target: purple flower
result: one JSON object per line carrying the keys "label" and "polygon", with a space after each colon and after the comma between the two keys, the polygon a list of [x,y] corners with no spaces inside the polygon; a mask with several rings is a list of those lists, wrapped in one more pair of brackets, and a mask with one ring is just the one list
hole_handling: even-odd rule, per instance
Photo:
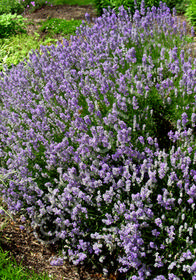
{"label": "purple flower", "polygon": [[145,1],[143,0],[141,1],[140,14],[144,16],[145,14]]}
{"label": "purple flower", "polygon": [[26,229],[25,228],[25,227],[21,225],[18,227],[22,230]]}
{"label": "purple flower", "polygon": [[160,218],[156,218],[158,219],[155,219],[155,223],[158,227],[162,228],[163,224],[162,226],[162,220]]}
{"label": "purple flower", "polygon": [[63,264],[63,259],[61,258],[55,258],[57,259],[53,259],[50,263],[50,265],[55,266],[62,266]]}
{"label": "purple flower", "polygon": [[[61,239],[64,245],[64,253],[69,255],[70,261],[77,265],[95,256],[102,266],[105,256],[109,253],[112,261],[113,253],[117,251],[119,256],[115,260],[120,272],[133,272],[132,279],[178,279],[176,275],[165,273],[173,268],[181,274],[185,271],[194,274],[194,270],[184,262],[194,257],[182,247],[181,254],[178,259],[178,247],[172,246],[173,253],[169,253],[170,243],[177,244],[182,237],[186,248],[192,249],[194,223],[192,217],[195,206],[196,156],[194,151],[195,101],[195,71],[196,61],[188,57],[186,50],[179,52],[178,40],[173,40],[181,29],[164,3],[160,3],[160,7],[145,10],[145,4],[142,0],[140,11],[136,10],[132,19],[121,5],[118,16],[111,9],[95,20],[93,27],[83,24],[70,39],[71,43],[64,39],[62,43],[49,46],[41,46],[40,51],[31,52],[28,60],[0,73],[1,108],[0,113],[0,148],[1,174],[7,175],[6,186],[0,183],[1,194],[12,212],[23,211],[32,222],[32,226],[42,227],[43,222],[50,228],[47,233]],[[171,145],[166,145],[157,129],[167,136],[156,117],[156,109],[160,118],[167,115],[171,122],[172,129],[168,134]],[[55,259],[53,265],[62,264],[61,260]],[[51,228],[56,225],[55,234]],[[180,39],[184,40],[184,30]],[[190,129],[188,125],[190,118]]]}
{"label": "purple flower", "polygon": [[101,251],[102,253],[101,247],[102,249],[102,244],[98,243],[96,243],[93,245],[93,249],[96,255],[98,255]]}
{"label": "purple flower", "polygon": [[160,235],[160,231],[159,233],[155,228],[153,231],[152,229],[152,234],[153,236],[158,237]]}

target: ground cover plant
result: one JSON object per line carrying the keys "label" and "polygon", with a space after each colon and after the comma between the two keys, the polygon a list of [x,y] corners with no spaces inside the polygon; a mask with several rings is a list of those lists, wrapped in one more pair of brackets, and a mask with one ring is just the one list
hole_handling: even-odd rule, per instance
{"label": "ground cover plant", "polygon": [[46,31],[50,33],[52,35],[53,33],[58,34],[66,35],[67,34],[71,35],[75,35],[76,28],[82,24],[82,21],[80,20],[75,20],[73,19],[69,21],[61,19],[55,18],[51,18],[44,22],[40,28],[41,31]]}
{"label": "ground cover plant", "polygon": [[24,10],[22,6],[19,1],[13,0],[2,0],[0,3],[0,15],[5,14],[9,14],[9,13],[13,14],[15,13],[19,14],[23,12]]}
{"label": "ground cover plant", "polygon": [[136,10],[132,19],[121,6],[117,17],[114,12],[106,12],[90,29],[84,22],[76,33],[86,37],[85,41],[80,38],[73,37],[71,46],[66,40],[56,46],[41,47],[41,52],[35,51],[30,56],[30,61],[25,61],[1,73],[0,85],[1,107],[1,136],[0,141],[1,149],[0,170],[3,175],[15,171],[13,175],[8,176],[7,188],[2,185],[1,192],[10,210],[14,213],[19,211],[32,220],[32,224],[37,230],[37,237],[48,242],[60,242],[63,247],[62,254],[76,264],[87,260],[95,263],[110,271],[117,269],[131,279],[195,279],[195,186],[196,177],[195,162],[196,158],[195,143],[195,94],[196,90],[195,71],[196,62],[182,49],[186,42],[186,26],[181,27],[165,5],[161,4],[158,8]]}

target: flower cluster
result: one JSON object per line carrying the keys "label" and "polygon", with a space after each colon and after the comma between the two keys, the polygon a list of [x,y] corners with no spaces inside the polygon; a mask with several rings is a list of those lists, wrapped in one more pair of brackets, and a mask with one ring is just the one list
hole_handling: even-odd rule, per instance
{"label": "flower cluster", "polygon": [[93,27],[89,27],[84,21],[75,34],[80,36],[71,36],[71,45],[66,40],[56,46],[41,46],[41,53],[35,51],[29,55],[29,61],[25,60],[15,67],[0,74],[0,174],[10,174],[8,186],[2,185],[0,189],[4,199],[13,213],[20,212],[31,220],[39,238],[48,242],[63,242],[63,255],[71,260],[76,265],[88,259],[101,264],[105,271],[116,268],[121,273],[126,273],[133,279],[183,279],[195,279],[195,240],[196,160],[195,133],[196,117],[195,111],[196,99],[196,62],[183,49],[186,37],[186,30],[177,21],[165,4],[160,3],[160,7],[139,11],[131,16],[120,6],[118,17],[113,10],[105,11],[103,16],[96,19]]}

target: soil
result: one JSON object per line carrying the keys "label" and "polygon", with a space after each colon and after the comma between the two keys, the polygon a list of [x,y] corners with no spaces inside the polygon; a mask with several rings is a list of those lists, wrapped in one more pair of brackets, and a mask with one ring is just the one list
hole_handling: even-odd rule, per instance
{"label": "soil", "polygon": [[[92,267],[82,266],[78,267],[66,262],[62,266],[58,267],[50,265],[51,258],[58,252],[57,247],[53,245],[45,245],[41,243],[35,238],[33,229],[31,227],[29,222],[25,223],[25,229],[21,231],[20,226],[22,222],[19,216],[14,217],[14,220],[9,219],[7,220],[5,216],[0,215],[0,244],[3,250],[8,250],[10,256],[16,259],[17,264],[21,264],[25,267],[33,270],[38,273],[46,272],[48,274],[54,276],[56,280],[87,280],[89,279],[94,280],[101,279],[99,280],[110,279],[116,280],[118,275],[111,275],[106,278],[99,272],[92,269]],[[45,7],[32,13],[27,12],[22,15],[34,24],[32,24],[27,26],[28,35],[34,35],[34,31],[40,34],[40,39],[44,40],[47,36],[47,34],[38,30],[41,21],[45,20],[49,17],[54,18],[59,18],[68,20],[75,19],[85,20],[85,13],[89,14],[91,19],[97,17],[96,12],[92,6],[78,6],[61,5],[61,6]],[[54,39],[62,40],[62,36],[58,34],[53,36]],[[2,226],[6,220],[6,227],[1,230],[1,224]],[[180,20],[185,19],[181,15]]]}

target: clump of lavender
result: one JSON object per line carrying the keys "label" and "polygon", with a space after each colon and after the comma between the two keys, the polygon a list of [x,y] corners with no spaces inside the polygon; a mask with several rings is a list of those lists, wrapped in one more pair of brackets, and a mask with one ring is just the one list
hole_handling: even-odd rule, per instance
{"label": "clump of lavender", "polygon": [[110,9],[97,19],[91,29],[84,21],[76,33],[82,37],[71,36],[71,45],[65,40],[57,46],[41,47],[41,54],[37,50],[31,54],[29,62],[25,61],[1,74],[0,81],[1,110],[0,115],[0,173],[5,175],[14,171],[13,175],[6,176],[10,179],[7,187],[1,186],[2,195],[12,213],[20,212],[31,220],[38,238],[44,242],[63,243],[63,256],[69,258],[76,265],[88,260],[101,265],[106,273],[117,270],[131,279],[191,279],[195,279],[195,244],[196,228],[195,224],[196,176],[195,164],[196,160],[195,135],[196,115],[194,110],[196,99],[196,62],[183,49],[186,37],[186,25],[182,29],[176,18],[164,4],[160,3],[160,7],[145,10],[143,5],[142,14],[137,10],[132,17],[120,6],[118,16]]}

